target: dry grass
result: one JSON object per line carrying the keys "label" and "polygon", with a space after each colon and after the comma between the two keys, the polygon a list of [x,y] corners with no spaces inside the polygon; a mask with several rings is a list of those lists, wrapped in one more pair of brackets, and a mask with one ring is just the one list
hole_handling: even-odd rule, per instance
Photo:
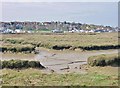
{"label": "dry grass", "polygon": [[117,45],[118,43],[118,33],[104,33],[92,35],[88,34],[70,34],[72,33],[68,34],[64,34],[60,35],[56,34],[42,34],[38,33],[40,34],[12,34],[2,35],[2,38],[3,40],[10,39],[18,41],[22,41],[22,43],[41,43],[49,45],[47,46],[51,45],[49,46],[58,45],[65,45],[80,46],[88,46],[95,45],[99,46],[104,45]]}

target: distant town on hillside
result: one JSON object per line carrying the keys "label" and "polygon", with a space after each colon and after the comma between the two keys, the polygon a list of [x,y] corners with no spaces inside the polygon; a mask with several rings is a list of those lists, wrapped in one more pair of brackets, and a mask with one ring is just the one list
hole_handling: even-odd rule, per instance
{"label": "distant town on hillside", "polygon": [[57,33],[65,33],[69,32],[74,33],[95,33],[110,32],[116,32],[120,31],[120,28],[116,27],[106,26],[101,25],[87,24],[78,23],[72,22],[65,22],[67,21],[62,22],[58,21],[54,22],[56,21],[46,22],[31,22],[27,21],[23,22],[13,21],[15,22],[0,22],[0,33],[7,34],[23,33],[36,33],[40,31],[50,32]]}

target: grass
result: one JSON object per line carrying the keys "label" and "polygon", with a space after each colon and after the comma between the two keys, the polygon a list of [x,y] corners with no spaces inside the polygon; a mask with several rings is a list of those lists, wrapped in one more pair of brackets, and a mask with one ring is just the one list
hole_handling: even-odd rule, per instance
{"label": "grass", "polygon": [[6,52],[19,53],[17,52],[26,53],[33,53],[31,52],[35,53],[35,47],[29,44],[24,45],[18,44],[7,44],[9,45],[5,44],[4,45],[0,47],[0,51],[5,52]]}
{"label": "grass", "polygon": [[[98,72],[94,72],[97,70],[95,69],[91,71],[90,69],[89,72],[86,74],[77,74],[73,73],[67,74],[55,74],[57,73],[50,74],[46,74],[41,72],[41,70],[35,69],[26,69],[18,71],[17,70],[3,69],[2,72],[2,79],[3,77],[2,84],[4,86],[12,86],[10,85],[15,86],[118,86],[118,80],[117,73],[114,73],[117,71],[111,72],[114,74],[110,75],[106,74],[102,74]],[[110,67],[109,71],[111,69]],[[113,67],[112,69],[114,69]],[[100,71],[99,69],[98,71]]]}
{"label": "grass", "polygon": [[120,64],[120,57],[118,56],[118,52],[117,54],[104,54],[100,55],[92,56],[88,58],[88,62],[87,63],[92,66],[120,66],[119,62]]}
{"label": "grass", "polygon": [[[118,86],[118,67],[89,67],[86,74],[78,74],[74,73],[66,74],[55,74],[57,73],[50,74],[42,73],[42,71],[38,69],[36,69],[30,68],[21,70],[9,69],[2,69],[1,72],[2,70],[1,76],[2,74],[2,85],[5,86]],[[0,35],[2,38],[0,43],[2,43],[2,46],[6,45],[10,45],[17,46],[15,45],[21,46],[25,46],[30,44],[31,46],[51,48],[51,47],[56,45],[61,46],[72,46],[76,47],[83,46],[83,47],[88,46],[103,46],[114,45],[118,45],[118,33],[110,33],[92,34],[80,34],[76,33],[60,34],[42,33],[38,33],[34,34],[6,34]]]}
{"label": "grass", "polygon": [[1,65],[2,63],[1,67],[4,68],[16,69],[29,68],[35,68],[44,69],[45,67],[41,65],[39,61],[34,61],[20,60],[9,60],[7,61],[0,61]]}
{"label": "grass", "polygon": [[3,46],[7,44],[9,45],[14,44],[14,45],[18,44],[23,45],[30,44],[36,47],[41,47],[50,48],[50,49],[54,47],[54,46],[58,46],[59,49],[59,47],[62,48],[67,47],[67,46],[80,48],[81,47],[87,47],[84,49],[88,49],[90,48],[92,49],[97,48],[95,49],[99,48],[103,49],[112,47],[116,47],[118,44],[118,33],[107,33],[93,34],[71,33],[60,34],[46,33],[36,33],[34,34],[3,34],[2,37],[1,41],[3,45]]}
{"label": "grass", "polygon": [[113,45],[118,44],[118,37],[117,33],[104,33],[92,35],[84,34],[86,35],[80,34],[70,34],[72,33],[68,34],[64,34],[60,35],[54,34],[43,34],[37,33],[39,34],[21,34],[17,35],[19,34],[10,35],[12,34],[8,35],[2,35],[2,39],[6,40],[7,39],[19,40],[23,40],[25,42],[33,42],[37,43],[38,42],[49,43],[53,45],[60,45],[58,44],[63,45],[61,44],[66,45],[70,45],[79,46],[79,45],[83,46],[86,45],[84,46],[91,45],[104,45],[108,44],[109,45]]}

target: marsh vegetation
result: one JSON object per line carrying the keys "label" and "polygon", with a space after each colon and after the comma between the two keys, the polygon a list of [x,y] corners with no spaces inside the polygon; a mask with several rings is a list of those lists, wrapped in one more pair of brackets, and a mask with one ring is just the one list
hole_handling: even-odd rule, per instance
{"label": "marsh vegetation", "polygon": [[[38,56],[38,61],[30,61],[34,59],[22,60],[21,61],[22,58],[18,60],[5,60],[7,61],[2,60],[2,70],[1,68],[2,74],[1,72],[2,78],[2,85],[5,86],[11,86],[9,85],[16,86],[102,86],[100,85],[107,86],[118,86],[118,66],[120,59],[115,51],[113,50],[110,51],[109,49],[119,49],[120,45],[118,44],[118,40],[120,37],[118,37],[118,33],[102,33],[98,34],[94,33],[95,34],[73,33],[62,33],[58,34],[48,33],[37,33],[33,34],[8,34],[0,35],[2,38],[0,41],[1,45],[0,50],[4,55],[8,55],[5,53],[10,53],[15,55],[19,52],[21,57],[24,53],[28,55],[28,53],[31,55],[30,53],[36,53],[38,50],[40,55],[41,54],[43,55],[44,59],[39,58]],[[43,59],[43,64],[48,63],[45,67],[46,69],[42,70],[37,68],[41,68],[42,65],[40,64]],[[39,51],[41,47],[45,48],[47,52],[48,53],[40,51]],[[86,63],[88,58],[88,63],[84,65],[84,64],[80,65],[84,60]],[[58,71],[57,67],[59,68],[59,71],[64,72],[61,74],[56,72]],[[51,70],[47,73],[47,69]],[[105,51],[100,51],[102,50],[107,50]],[[63,68],[61,66],[65,65]],[[54,70],[54,68],[57,69],[57,70]],[[35,56],[30,56],[33,57]],[[68,56],[67,58],[65,57]]]}
{"label": "marsh vegetation", "polygon": [[81,51],[90,50],[102,50],[115,49],[119,49],[120,47],[120,45],[118,43],[118,38],[119,38],[117,33],[93,33],[95,34],[91,33],[86,34],[82,33],[63,33],[59,34],[47,33],[38,33],[33,34],[6,34],[2,35],[2,39],[1,40],[2,46],[0,48],[1,51],[4,52],[9,52],[7,51],[14,52],[26,52],[30,53],[32,52],[36,53],[36,48],[38,47],[42,47],[50,49],[61,50],[67,50],[65,49],[71,50],[80,49]]}

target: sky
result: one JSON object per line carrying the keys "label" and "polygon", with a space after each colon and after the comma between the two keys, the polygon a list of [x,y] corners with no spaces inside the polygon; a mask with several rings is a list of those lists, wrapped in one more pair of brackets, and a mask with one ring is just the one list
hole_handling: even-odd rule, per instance
{"label": "sky", "polygon": [[119,0],[0,0],[0,1],[5,2],[119,2]]}
{"label": "sky", "polygon": [[26,0],[22,1],[22,0],[19,2],[19,0],[17,1],[9,0],[9,2],[6,0],[3,2],[2,3],[2,17],[1,21],[41,21],[39,22],[48,21],[63,21],[76,22],[92,24],[103,25],[109,26],[113,26],[114,27],[118,25],[118,4],[117,0],[114,2],[111,0],[111,2],[92,2],[95,0],[93,0],[90,2],[51,2],[55,0],[49,0],[45,2],[38,2],[35,0],[34,2]]}

